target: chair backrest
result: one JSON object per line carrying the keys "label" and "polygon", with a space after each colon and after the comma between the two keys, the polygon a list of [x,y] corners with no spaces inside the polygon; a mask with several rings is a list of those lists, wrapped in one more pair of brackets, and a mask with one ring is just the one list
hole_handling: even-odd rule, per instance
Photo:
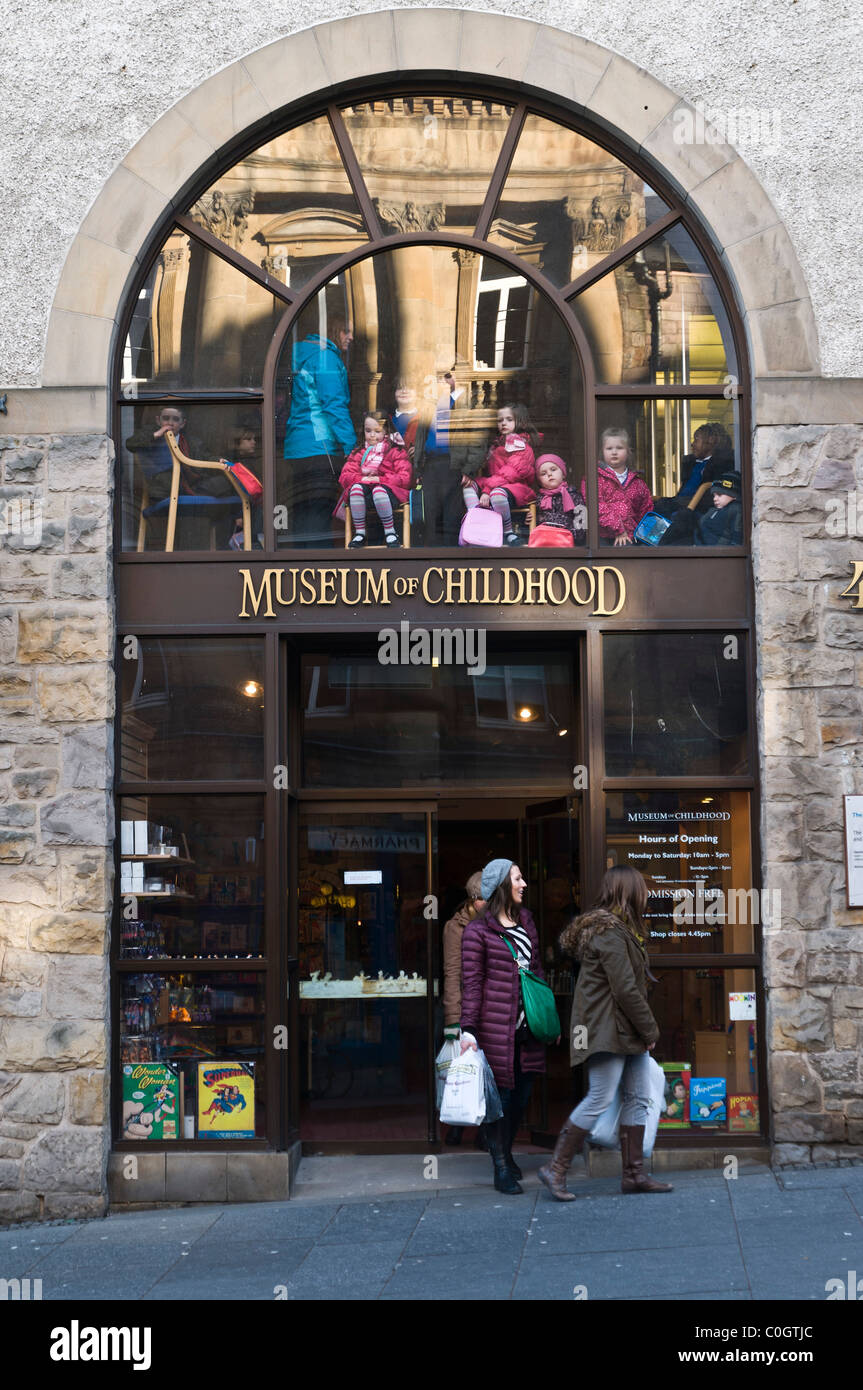
{"label": "chair backrest", "polygon": [[711,486],[711,481],[706,481],[699,485],[688,504],[688,509],[694,511]]}

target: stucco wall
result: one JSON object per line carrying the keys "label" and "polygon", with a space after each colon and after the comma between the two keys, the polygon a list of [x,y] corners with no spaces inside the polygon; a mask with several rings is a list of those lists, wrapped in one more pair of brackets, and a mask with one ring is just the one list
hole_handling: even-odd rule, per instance
{"label": "stucco wall", "polygon": [[[115,166],[153,122],[182,96],[229,62],[283,35],[327,19],[383,9],[375,0],[294,0],[276,10],[215,0],[203,8],[186,0],[141,0],[134,7],[117,0],[62,0],[47,6],[34,0],[3,0],[4,63],[15,79],[4,84],[0,105],[5,151],[0,217],[0,300],[17,306],[0,327],[0,386],[39,384],[48,313],[67,251],[85,213]],[[554,0],[548,3],[467,0],[458,9],[518,15],[579,34],[631,60],[691,102],[701,101],[710,112],[746,108],[781,116],[776,139],[771,125],[762,127],[760,140],[737,143],[790,233],[814,302],[825,375],[863,375],[863,342],[847,306],[863,301],[863,261],[859,220],[847,214],[859,205],[863,75],[847,55],[860,51],[863,29],[859,9],[830,0],[796,4],[767,0],[731,7],[707,0],[682,7],[674,0],[654,0],[651,5],[621,6],[613,0]]]}

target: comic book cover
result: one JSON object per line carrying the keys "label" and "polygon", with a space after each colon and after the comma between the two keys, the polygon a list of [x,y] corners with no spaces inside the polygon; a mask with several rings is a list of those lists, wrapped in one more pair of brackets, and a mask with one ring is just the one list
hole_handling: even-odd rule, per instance
{"label": "comic book cover", "polygon": [[167,1140],[179,1138],[180,1107],[179,1074],[177,1067],[165,1062],[138,1062],[124,1065],[122,1069],[122,1100],[123,1108],[122,1139],[144,1139]]}
{"label": "comic book cover", "polygon": [[660,1118],[660,1128],[673,1129],[689,1128],[690,1123],[690,1096],[691,1062],[665,1062],[661,1064],[665,1076],[665,1095],[663,1108]]}
{"label": "comic book cover", "polygon": [[197,1110],[197,1138],[255,1138],[254,1062],[219,1061],[198,1063]]}
{"label": "comic book cover", "polygon": [[692,1078],[690,1085],[690,1111],[691,1123],[706,1127],[726,1124],[727,1119],[726,1096],[726,1080],[723,1076],[709,1078]]}
{"label": "comic book cover", "polygon": [[759,1132],[760,1128],[759,1111],[757,1096],[750,1094],[729,1095],[728,1100],[728,1108],[729,1130],[733,1132]]}

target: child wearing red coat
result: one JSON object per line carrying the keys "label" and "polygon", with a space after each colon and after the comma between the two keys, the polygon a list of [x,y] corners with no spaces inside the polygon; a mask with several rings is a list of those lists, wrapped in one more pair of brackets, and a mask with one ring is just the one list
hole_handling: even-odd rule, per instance
{"label": "child wearing red coat", "polygon": [[349,505],[356,533],[350,544],[351,549],[362,547],[366,540],[366,508],[369,503],[373,506],[383,526],[386,546],[398,547],[400,543],[395,532],[393,517],[393,504],[407,502],[412,476],[412,467],[406,451],[393,441],[386,416],[376,411],[366,413],[363,423],[363,439],[347,458],[340,474],[339,481],[343,490],[333,514],[343,521],[346,509]]}
{"label": "child wearing red coat", "polygon": [[[627,430],[617,427],[604,429],[602,436],[603,460],[597,465],[599,530],[602,544],[620,546],[632,544],[634,532],[641,520],[653,507],[652,495],[642,476],[631,469],[630,443]],[[586,485],[583,480],[581,487],[582,497],[586,499]]]}
{"label": "child wearing red coat", "polygon": [[497,414],[498,435],[489,450],[483,475],[476,479],[462,478],[463,494],[467,508],[478,506],[491,507],[502,516],[504,543],[511,546],[521,545],[521,541],[513,527],[511,508],[525,506],[535,500],[535,459],[539,446],[539,436],[531,422],[525,407],[518,405],[504,405]]}

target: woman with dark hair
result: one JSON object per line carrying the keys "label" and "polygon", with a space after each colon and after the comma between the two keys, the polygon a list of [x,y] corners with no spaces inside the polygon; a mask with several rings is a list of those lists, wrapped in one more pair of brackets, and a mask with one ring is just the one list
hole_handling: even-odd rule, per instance
{"label": "woman with dark hair", "polygon": [[648,898],[644,876],[628,865],[606,871],[594,908],[574,920],[560,935],[560,949],[581,962],[571,1017],[571,1065],[588,1062],[589,1091],[564,1124],[549,1163],[539,1170],[539,1177],[558,1201],[576,1200],[566,1187],[566,1176],[574,1155],[583,1152],[584,1144],[598,1118],[612,1102],[623,1081],[623,1104],[620,1127],[623,1193],[672,1191],[672,1185],[656,1181],[643,1170],[643,1138],[650,1092],[649,1058],[660,1032],[647,1002],[648,965],[644,916]]}
{"label": "woman with dark hair", "polygon": [[[512,1156],[512,1145],[531,1094],[534,1076],[545,1072],[545,1048],[532,1035],[527,1025],[520,986],[519,965],[543,977],[537,931],[531,914],[521,906],[526,884],[518,866],[508,859],[495,859],[483,868],[480,893],[487,903],[486,910],[465,926],[462,947],[463,984],[461,1013],[462,1049],[479,1044],[492,1070],[503,1107],[503,1118],[482,1127],[493,1163],[495,1189],[512,1196],[523,1192],[518,1180],[522,1175]],[[463,1037],[467,1031],[478,1041]]]}

